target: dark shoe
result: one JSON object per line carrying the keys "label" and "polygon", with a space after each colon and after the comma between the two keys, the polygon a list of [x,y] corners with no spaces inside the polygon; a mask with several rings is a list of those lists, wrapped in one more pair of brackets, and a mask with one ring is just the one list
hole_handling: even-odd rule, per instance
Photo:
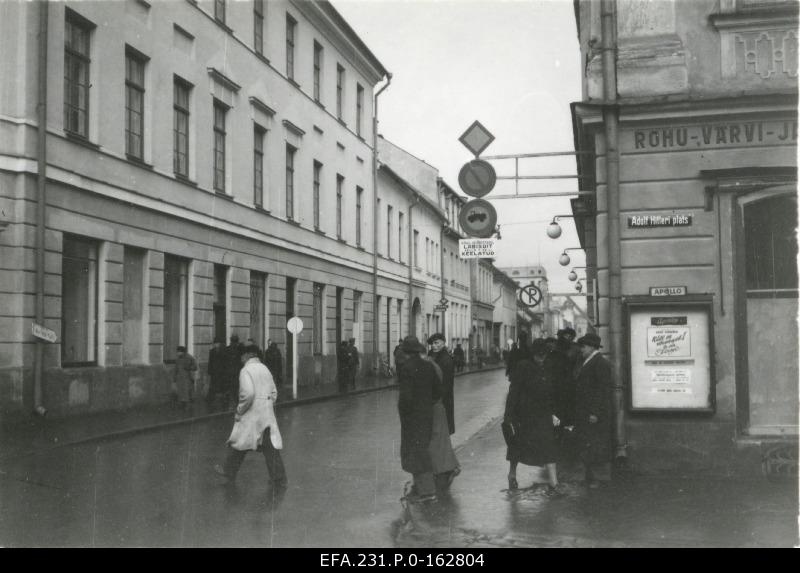
{"label": "dark shoe", "polygon": [[509,490],[516,490],[519,488],[517,479],[514,477],[509,476],[508,478],[508,482]]}

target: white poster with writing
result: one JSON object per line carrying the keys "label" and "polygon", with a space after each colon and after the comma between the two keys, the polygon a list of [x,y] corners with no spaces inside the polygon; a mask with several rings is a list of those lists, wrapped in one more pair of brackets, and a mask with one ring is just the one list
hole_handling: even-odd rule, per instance
{"label": "white poster with writing", "polygon": [[653,358],[678,357],[683,358],[691,356],[691,334],[688,326],[663,327],[659,326],[657,327],[649,327],[647,330],[647,356]]}

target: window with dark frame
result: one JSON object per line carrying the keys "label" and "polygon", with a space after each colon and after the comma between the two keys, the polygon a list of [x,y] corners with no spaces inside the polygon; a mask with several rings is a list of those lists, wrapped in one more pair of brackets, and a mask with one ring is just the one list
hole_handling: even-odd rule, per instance
{"label": "window with dark frame", "polygon": [[420,268],[419,259],[419,233],[416,229],[413,232],[413,262],[416,267]]}
{"label": "window with dark frame", "polygon": [[144,79],[144,71],[146,58],[127,47],[125,56],[126,60],[125,101],[125,129],[126,155],[140,160],[144,160],[144,96],[145,92]]}
{"label": "window with dark frame", "polygon": [[315,230],[320,228],[320,187],[322,164],[315,160],[313,164],[313,201],[314,223]]}
{"label": "window with dark frame", "polygon": [[88,139],[89,133],[90,49],[90,37],[91,31],[94,26],[67,8],[65,23],[64,82],[64,130],[84,137]]}
{"label": "window with dark frame", "polygon": [[176,346],[187,344],[188,323],[189,319],[188,304],[188,261],[178,257],[166,254],[164,258],[163,331],[163,361],[167,363],[174,362],[176,355]]}
{"label": "window with dark frame", "polygon": [[62,257],[61,284],[62,299],[61,306],[61,358],[62,366],[89,365],[96,363],[97,339],[98,273],[98,243],[92,240],[65,234],[63,242]]}
{"label": "window with dark frame", "polygon": [[263,207],[264,173],[264,141],[266,134],[266,130],[258,124],[254,124],[254,156],[253,160],[254,172],[254,204],[258,207]]}
{"label": "window with dark frame", "polygon": [[296,26],[297,22],[288,14],[286,16],[286,74],[288,79],[294,80],[294,58]]}
{"label": "window with dark frame", "polygon": [[336,199],[336,231],[338,239],[342,239],[342,205],[343,195],[344,177],[337,174]]}
{"label": "window with dark frame", "polygon": [[312,341],[313,355],[323,355],[324,325],[323,315],[324,293],[324,285],[317,283],[313,283],[313,304],[312,308],[313,316]]}
{"label": "window with dark frame", "polygon": [[797,200],[795,196],[782,195],[749,203],[744,207],[745,257],[746,286],[749,296],[798,297],[798,277],[797,266],[798,244],[796,232],[797,220]]}
{"label": "window with dark frame", "polygon": [[336,102],[337,118],[343,121],[343,101],[344,93],[345,71],[341,65],[337,64],[337,91]]}
{"label": "window with dark frame", "polygon": [[185,177],[189,177],[189,119],[190,115],[189,100],[191,85],[175,77],[173,90],[174,94],[174,101],[173,105],[174,111],[173,140],[173,169],[176,174]]}
{"label": "window with dark frame", "polygon": [[251,270],[250,275],[250,334],[256,344],[262,349],[266,350],[265,343],[268,337],[266,334],[267,318],[267,306],[268,302],[267,291],[267,274]]}
{"label": "window with dark frame", "polygon": [[223,24],[227,23],[226,22],[226,0],[214,0],[214,16],[217,21]]}
{"label": "window with dark frame", "polygon": [[357,185],[356,190],[356,243],[357,247],[362,247],[362,211],[363,189]]}
{"label": "window with dark frame", "polygon": [[286,150],[286,180],[285,184],[286,200],[286,217],[290,220],[294,218],[294,164],[296,148],[287,143]]}
{"label": "window with dark frame", "polygon": [[323,55],[323,47],[318,42],[314,41],[314,48],[313,63],[314,67],[313,72],[313,96],[315,101],[320,102],[321,98],[321,75]]}
{"label": "window with dark frame", "polygon": [[403,263],[403,255],[402,257],[403,249],[403,233],[404,215],[402,212],[398,212],[398,261]]}
{"label": "window with dark frame", "polygon": [[359,84],[357,84],[356,93],[356,132],[358,136],[362,136],[363,107],[364,101],[364,88]]}
{"label": "window with dark frame", "polygon": [[264,0],[254,0],[253,4],[254,36],[254,49],[257,54],[263,55],[264,20]]}
{"label": "window with dark frame", "polygon": [[386,258],[392,258],[391,240],[392,234],[392,212],[393,210],[391,205],[387,205],[387,221],[386,248]]}
{"label": "window with dark frame", "polygon": [[213,111],[214,115],[214,181],[213,183],[215,191],[224,193],[226,185],[226,120],[227,106],[214,99]]}

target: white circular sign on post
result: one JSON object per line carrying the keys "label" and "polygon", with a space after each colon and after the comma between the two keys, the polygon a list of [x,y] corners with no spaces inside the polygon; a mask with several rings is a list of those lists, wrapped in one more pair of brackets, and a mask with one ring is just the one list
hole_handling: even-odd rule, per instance
{"label": "white circular sign on post", "polygon": [[287,324],[287,328],[292,334],[296,334],[300,333],[303,329],[303,324],[302,320],[298,317],[293,317],[288,320]]}

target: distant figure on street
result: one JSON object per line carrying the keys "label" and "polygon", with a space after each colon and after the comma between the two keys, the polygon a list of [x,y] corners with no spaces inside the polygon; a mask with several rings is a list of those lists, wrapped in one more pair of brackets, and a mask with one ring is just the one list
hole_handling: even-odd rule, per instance
{"label": "distant figure on street", "polygon": [[277,490],[285,490],[287,483],[287,477],[280,453],[283,446],[281,437],[274,411],[274,404],[277,397],[277,390],[273,378],[268,369],[258,358],[258,346],[250,345],[243,350],[241,358],[242,367],[239,377],[239,399],[234,418],[235,422],[227,443],[229,447],[224,465],[215,465],[213,470],[230,482],[234,481],[248,451],[260,450],[263,454],[272,484]]}
{"label": "distant figure on street", "polygon": [[477,347],[473,353],[476,359],[477,367],[479,369],[483,368],[484,360],[485,356],[485,352],[482,347]]}
{"label": "distant figure on street", "polygon": [[282,374],[283,370],[283,365],[282,356],[278,347],[277,343],[268,340],[268,344],[264,360],[265,364],[268,368],[273,377],[275,383],[278,387],[282,386],[283,382]]}
{"label": "distant figure on street", "polygon": [[455,369],[456,372],[459,373],[463,371],[465,363],[465,354],[464,350],[461,345],[462,344],[457,344],[453,352],[453,357]]}
{"label": "distant figure on street", "polygon": [[598,485],[593,472],[593,465],[610,461],[612,456],[612,408],[611,404],[612,388],[612,366],[599,352],[601,345],[600,337],[592,333],[588,333],[577,340],[582,360],[576,379],[575,394],[575,431],[579,446],[579,454],[585,468],[585,475],[587,486],[595,489]]}
{"label": "distant figure on street", "polygon": [[561,422],[555,414],[552,379],[545,362],[547,354],[546,343],[542,340],[535,340],[528,355],[520,355],[511,373],[511,382],[507,399],[504,420],[504,433],[508,442],[507,459],[510,463],[508,478],[509,489],[514,490],[518,488],[516,471],[518,463],[534,466],[546,466],[549,483],[548,494],[561,495],[556,468],[557,450],[553,428]]}
{"label": "distant figure on street", "polygon": [[226,376],[227,371],[224,339],[218,337],[214,339],[214,343],[209,353],[208,365],[209,387],[206,396],[206,401],[209,406],[220,396],[224,401],[227,397]]}
{"label": "distant figure on street", "polygon": [[355,344],[355,338],[350,338],[347,350],[348,358],[348,373],[349,377],[348,382],[348,386],[350,390],[355,390],[356,382],[356,378],[360,368],[360,357],[359,352]]}
{"label": "distant figure on street", "polygon": [[420,357],[427,351],[415,336],[406,336],[401,345],[401,350],[406,355],[398,371],[398,383],[399,387],[398,408],[401,432],[400,452],[402,469],[413,475],[413,486],[404,498],[409,502],[422,502],[436,500],[436,485],[434,480],[433,467],[429,449],[433,430],[433,412],[434,388],[439,384],[433,364]]}
{"label": "distant figure on street", "polygon": [[454,417],[454,377],[455,369],[452,357],[447,350],[444,336],[440,333],[435,333],[428,339],[428,343],[431,347],[429,354],[436,362],[442,372],[442,403],[446,412],[449,435],[453,434],[455,430]]}
{"label": "distant figure on street", "polygon": [[350,373],[349,372],[349,346],[347,341],[341,341],[336,353],[337,363],[337,377],[338,389],[340,393],[345,393],[349,386]]}
{"label": "distant figure on street", "polygon": [[512,349],[509,353],[508,359],[506,363],[506,376],[509,377],[513,369],[515,363],[519,360],[521,356],[529,356],[528,343],[528,333],[525,331],[520,331],[518,337],[518,343],[516,346],[512,345]]}
{"label": "distant figure on street", "polygon": [[175,362],[174,373],[173,377],[174,385],[173,392],[181,408],[185,409],[188,403],[193,401],[194,387],[194,383],[198,369],[196,360],[192,355],[188,353],[185,346],[177,346],[177,354]]}
{"label": "distant figure on street", "polygon": [[258,352],[258,356],[259,360],[263,362],[264,358],[262,349],[258,346],[254,339],[250,337],[250,338],[247,339],[245,346],[249,346],[251,345],[259,347]]}
{"label": "distant figure on street", "polygon": [[232,401],[234,405],[238,400],[239,372],[242,366],[241,359],[244,349],[244,345],[240,343],[238,335],[234,334],[230,338],[230,343],[226,348],[227,380],[226,384],[229,397],[229,401]]}

